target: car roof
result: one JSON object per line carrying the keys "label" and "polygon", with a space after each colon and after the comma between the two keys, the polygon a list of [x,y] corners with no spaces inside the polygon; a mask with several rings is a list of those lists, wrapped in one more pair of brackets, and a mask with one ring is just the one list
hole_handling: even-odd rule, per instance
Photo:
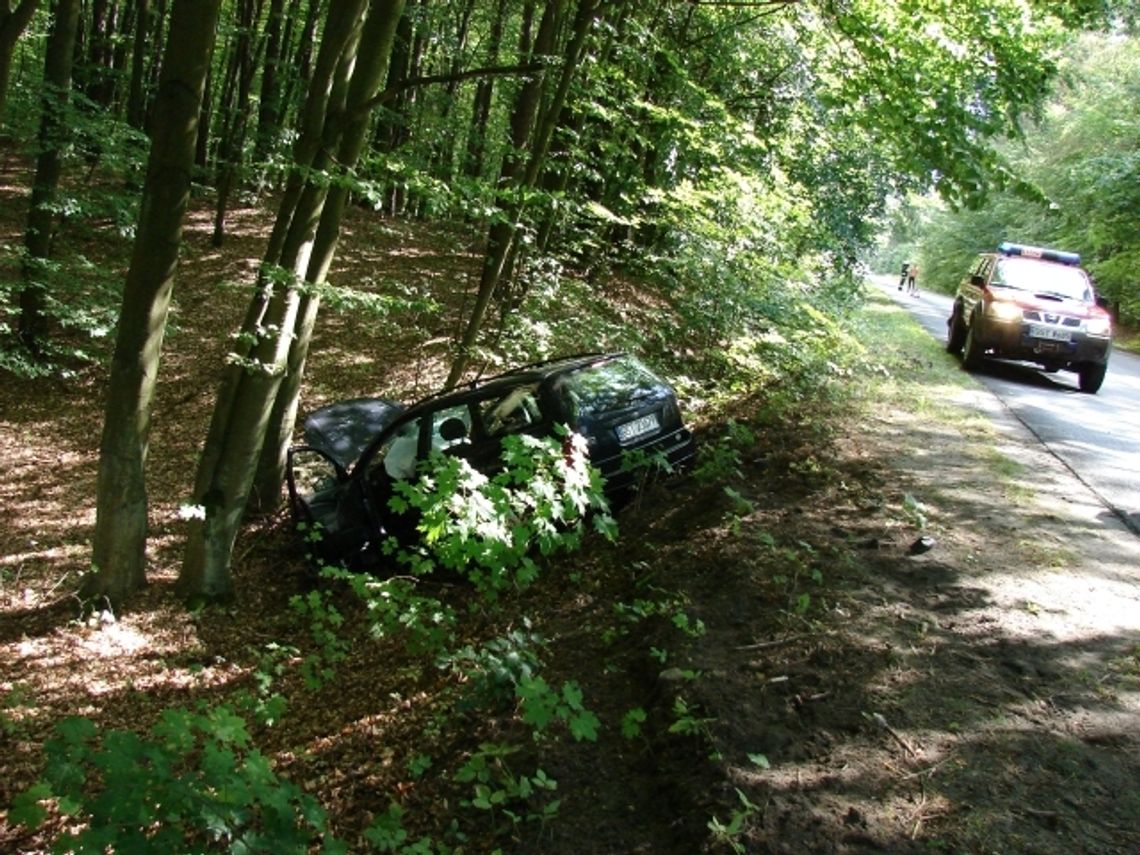
{"label": "car roof", "polygon": [[459,402],[492,396],[498,390],[506,390],[522,385],[542,382],[553,376],[578,370],[591,365],[600,364],[628,356],[622,352],[591,352],[541,361],[517,367],[503,373],[487,378],[477,378],[463,385],[428,396],[409,406],[407,414],[412,415],[425,409],[433,409],[442,402]]}

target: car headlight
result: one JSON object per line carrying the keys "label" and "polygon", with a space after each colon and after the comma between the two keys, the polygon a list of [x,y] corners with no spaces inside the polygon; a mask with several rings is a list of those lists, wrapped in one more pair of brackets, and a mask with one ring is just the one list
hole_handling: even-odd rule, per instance
{"label": "car headlight", "polygon": [[988,305],[987,313],[992,319],[1003,322],[1020,321],[1023,316],[1023,311],[1021,306],[1015,303],[1003,301],[995,300]]}
{"label": "car headlight", "polygon": [[1085,326],[1087,334],[1094,336],[1109,336],[1111,333],[1111,321],[1110,317],[1099,316],[1086,319]]}

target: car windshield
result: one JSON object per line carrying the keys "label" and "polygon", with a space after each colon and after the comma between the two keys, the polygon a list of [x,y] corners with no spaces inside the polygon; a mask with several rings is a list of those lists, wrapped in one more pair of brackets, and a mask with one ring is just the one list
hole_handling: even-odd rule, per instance
{"label": "car windshield", "polygon": [[1040,294],[1047,294],[1087,302],[1091,300],[1089,281],[1084,271],[1077,267],[1025,258],[1003,258],[999,262],[991,285],[1008,287]]}
{"label": "car windshield", "polygon": [[660,394],[660,381],[632,357],[624,357],[584,367],[560,379],[557,388],[558,392],[571,408],[575,420],[590,420],[607,413],[618,412],[635,406],[639,401]]}

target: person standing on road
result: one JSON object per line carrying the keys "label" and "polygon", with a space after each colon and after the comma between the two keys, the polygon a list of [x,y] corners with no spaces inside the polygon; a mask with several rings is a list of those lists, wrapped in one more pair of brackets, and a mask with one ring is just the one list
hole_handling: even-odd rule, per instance
{"label": "person standing on road", "polygon": [[913,296],[918,296],[917,291],[917,278],[919,268],[917,264],[910,264],[907,269],[906,273],[907,287],[907,293]]}
{"label": "person standing on road", "polygon": [[900,278],[897,290],[902,291],[907,280],[908,272],[910,266],[910,262],[903,262],[901,268]]}

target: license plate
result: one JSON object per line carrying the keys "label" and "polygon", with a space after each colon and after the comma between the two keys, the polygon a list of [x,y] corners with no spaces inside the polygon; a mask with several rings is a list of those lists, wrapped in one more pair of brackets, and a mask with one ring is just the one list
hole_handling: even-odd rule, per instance
{"label": "license plate", "polygon": [[1065,342],[1071,341],[1071,330],[1047,326],[1037,325],[1029,325],[1029,337]]}
{"label": "license plate", "polygon": [[616,431],[620,443],[626,443],[641,436],[657,431],[661,425],[656,414],[650,414],[617,426]]}

